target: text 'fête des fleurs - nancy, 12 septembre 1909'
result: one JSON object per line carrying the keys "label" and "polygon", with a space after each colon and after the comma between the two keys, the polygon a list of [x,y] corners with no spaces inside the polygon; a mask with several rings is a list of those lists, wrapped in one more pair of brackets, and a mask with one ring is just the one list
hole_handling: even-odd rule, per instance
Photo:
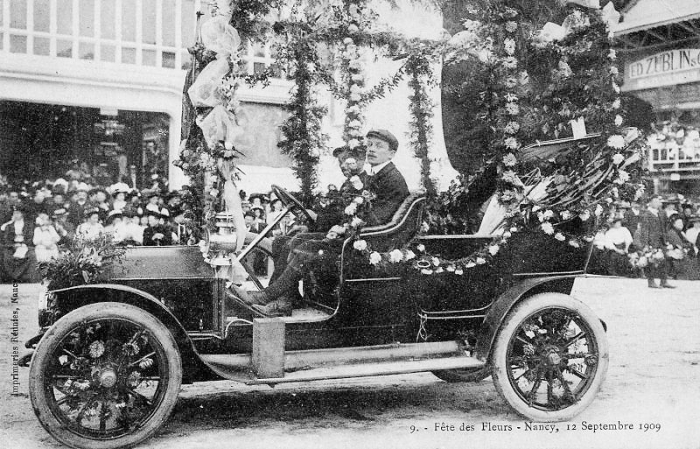
{"label": "text 'f\u00eate des fleurs - nancy, 12 septembre 1909'", "polygon": [[480,422],[474,423],[458,422],[460,423],[439,422],[431,423],[431,425],[409,425],[409,433],[422,432],[435,432],[439,433],[456,432],[541,432],[549,433],[570,432],[578,432],[582,431],[595,433],[600,432],[660,432],[663,426],[659,423],[625,422],[619,421],[613,422],[590,422],[586,421],[566,423],[536,423],[527,421],[523,422],[509,423]]}

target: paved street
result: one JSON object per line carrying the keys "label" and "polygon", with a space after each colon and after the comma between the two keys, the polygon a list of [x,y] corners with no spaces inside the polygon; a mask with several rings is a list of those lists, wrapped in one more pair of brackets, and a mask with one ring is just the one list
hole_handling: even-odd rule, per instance
{"label": "paved street", "polygon": [[[447,384],[428,374],[421,374],[267,387],[240,387],[226,381],[184,386],[175,413],[166,427],[156,436],[139,447],[178,449],[243,447],[247,448],[457,448],[700,448],[700,282],[678,281],[676,290],[648,290],[644,280],[618,279],[579,279],[575,285],[574,296],[584,301],[607,323],[610,348],[610,367],[603,389],[590,407],[570,423],[558,423],[553,434],[546,430],[526,430],[527,426],[499,397],[490,379],[474,384]],[[36,286],[22,284],[18,286],[19,305],[11,305],[12,285],[0,285],[0,373],[0,396],[4,405],[0,413],[0,447],[49,448],[61,447],[43,430],[32,412],[27,393],[28,369],[20,369],[18,395],[12,396],[11,318],[17,307],[21,342],[32,335],[36,328]],[[594,430],[592,424],[613,424],[632,423],[633,430]],[[473,425],[474,430],[460,431],[462,424]]]}

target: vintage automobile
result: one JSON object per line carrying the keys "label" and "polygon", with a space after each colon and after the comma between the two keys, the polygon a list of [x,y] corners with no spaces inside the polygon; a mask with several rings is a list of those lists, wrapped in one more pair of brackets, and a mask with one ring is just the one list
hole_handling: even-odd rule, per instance
{"label": "vintage automobile", "polygon": [[[108,283],[83,285],[46,292],[40,317],[42,333],[26,344],[34,349],[30,370],[30,397],[35,412],[43,427],[60,442],[76,448],[114,448],[134,445],[153,435],[167,420],[176,403],[182,383],[228,378],[249,385],[427,372],[449,382],[481,380],[491,375],[497,390],[515,411],[532,422],[567,421],[588,407],[601,387],[609,363],[605,326],[587,306],[570,296],[575,278],[585,273],[591,248],[575,248],[550,238],[543,240],[524,235],[513,239],[497,263],[477,266],[458,276],[452,272],[418,277],[404,270],[378,272],[367,264],[356,263],[350,241],[345,241],[338,266],[309,271],[303,282],[303,299],[290,316],[271,318],[261,316],[233,296],[220,269],[204,261],[198,246],[130,247],[123,263],[112,266]],[[388,224],[364,229],[362,237],[380,251],[395,247],[415,237],[420,227],[425,197],[411,193]],[[467,255],[491,237],[475,235],[430,235],[418,237],[427,250],[450,258]],[[274,187],[287,212],[302,208],[298,200],[284,189]],[[269,252],[269,242],[259,236],[238,257],[243,261],[251,251]],[[210,245],[225,245],[221,236],[211,236]],[[251,269],[251,281],[259,282]],[[545,250],[554,257],[541,257]]]}

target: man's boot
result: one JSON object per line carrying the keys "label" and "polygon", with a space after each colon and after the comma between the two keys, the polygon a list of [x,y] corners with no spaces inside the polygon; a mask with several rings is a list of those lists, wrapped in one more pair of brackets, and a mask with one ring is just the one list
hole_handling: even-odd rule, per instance
{"label": "man's boot", "polygon": [[673,289],[676,288],[676,287],[669,284],[667,280],[668,279],[661,279],[660,289],[661,288]]}
{"label": "man's boot", "polygon": [[654,279],[652,278],[648,278],[648,287],[651,288],[661,288],[656,284]]}
{"label": "man's boot", "polygon": [[270,302],[266,305],[253,305],[252,308],[257,311],[269,317],[291,316],[293,308],[292,301],[285,296],[283,296],[278,299]]}

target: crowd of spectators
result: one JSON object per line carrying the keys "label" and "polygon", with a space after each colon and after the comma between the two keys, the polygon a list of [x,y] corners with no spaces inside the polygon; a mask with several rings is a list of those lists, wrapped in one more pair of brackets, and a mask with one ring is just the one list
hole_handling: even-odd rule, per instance
{"label": "crowd of spectators", "polygon": [[[598,274],[603,274],[636,277],[644,277],[642,269],[638,264],[640,248],[636,236],[641,227],[642,213],[647,206],[639,202],[622,202],[615,205],[615,210],[611,218],[599,230],[594,240],[594,251],[591,269]],[[693,202],[681,195],[673,194],[665,197],[661,214],[665,221],[667,246],[665,251],[669,266],[669,276],[675,279],[700,279],[699,245],[700,227],[700,202]]]}
{"label": "crowd of spectators", "polygon": [[[80,173],[70,169],[65,177],[50,181],[33,182],[25,181],[17,185],[8,184],[0,175],[0,282],[38,282],[40,277],[36,266],[38,262],[47,261],[56,256],[76,238],[92,238],[109,233],[115,244],[137,246],[196,245],[202,237],[192,209],[194,194],[188,186],[170,192],[156,177],[149,188],[138,190],[122,182],[106,186],[97,184],[95,179],[81,178]],[[272,193],[248,195],[240,191],[245,215],[246,225],[251,232],[259,233],[282,212],[282,203]],[[295,225],[293,215],[288,214],[267,233],[269,237],[285,234]],[[266,270],[265,260],[255,262],[257,272]]]}

